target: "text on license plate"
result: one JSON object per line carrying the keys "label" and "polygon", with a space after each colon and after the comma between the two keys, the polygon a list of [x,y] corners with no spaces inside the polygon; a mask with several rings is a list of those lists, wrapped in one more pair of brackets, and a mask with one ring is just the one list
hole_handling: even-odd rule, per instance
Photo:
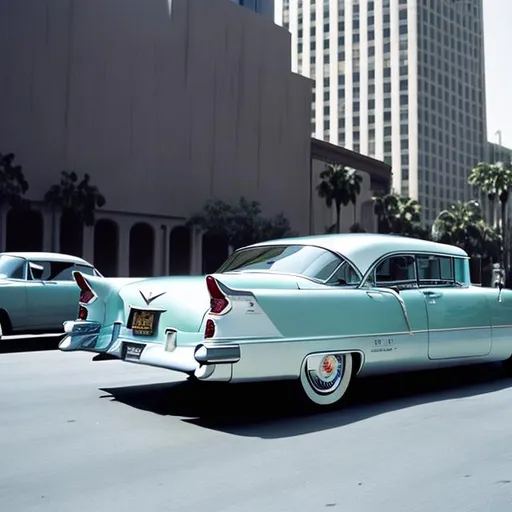
{"label": "text on license plate", "polygon": [[132,322],[132,331],[134,335],[144,335],[148,336],[153,334],[155,321],[155,313],[146,311],[134,311]]}
{"label": "text on license plate", "polygon": [[125,348],[125,352],[124,357],[127,360],[140,360],[141,355],[146,345],[144,344],[138,344],[126,343],[124,344]]}

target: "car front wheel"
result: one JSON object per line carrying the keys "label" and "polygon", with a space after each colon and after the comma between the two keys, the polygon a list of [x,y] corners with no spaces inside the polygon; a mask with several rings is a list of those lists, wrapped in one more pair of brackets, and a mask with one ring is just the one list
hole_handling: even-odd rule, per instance
{"label": "car front wheel", "polygon": [[300,374],[300,382],[303,390],[307,398],[316,405],[321,406],[330,406],[336,404],[342,399],[346,392],[352,377],[353,361],[352,354],[348,353],[324,353],[308,355],[303,361]]}

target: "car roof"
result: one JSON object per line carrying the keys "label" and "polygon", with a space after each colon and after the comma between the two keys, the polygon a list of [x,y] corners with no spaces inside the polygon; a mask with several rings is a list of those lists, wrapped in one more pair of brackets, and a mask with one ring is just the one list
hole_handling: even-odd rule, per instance
{"label": "car roof", "polygon": [[50,252],[17,252],[13,251],[11,252],[6,252],[0,253],[0,255],[6,255],[18,257],[34,261],[45,261],[66,262],[70,262],[74,263],[93,267],[91,264],[81,258],[74,256],[66,254]]}
{"label": "car roof", "polygon": [[337,253],[351,261],[360,271],[364,275],[375,261],[384,255],[395,252],[425,252],[468,258],[467,253],[461,248],[451,245],[396,235],[365,233],[345,233],[341,234],[316,235],[300,237],[286,238],[257,243],[247,247],[253,247],[269,245],[307,245],[321,247]]}

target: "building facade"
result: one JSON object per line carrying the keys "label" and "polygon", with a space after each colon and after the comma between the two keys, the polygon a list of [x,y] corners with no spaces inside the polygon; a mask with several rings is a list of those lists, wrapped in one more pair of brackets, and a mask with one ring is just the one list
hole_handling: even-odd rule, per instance
{"label": "building facade", "polygon": [[393,191],[419,199],[427,223],[431,223],[439,212],[457,200],[468,200],[472,195],[466,179],[471,168],[486,155],[486,123],[482,0],[276,0],[276,22],[290,30],[292,38],[292,69],[315,80],[312,120],[312,130],[315,136],[387,162],[393,166]]}
{"label": "building facade", "polygon": [[501,162],[507,165],[511,165],[512,161],[512,149],[511,149],[500,144],[489,142],[487,146],[487,153],[485,161],[491,164]]}
{"label": "building facade", "polygon": [[[172,233],[182,232],[188,219],[213,197],[235,204],[241,196],[259,201],[266,216],[282,211],[298,233],[308,233],[310,216],[304,206],[309,200],[310,150],[311,80],[291,72],[289,33],[272,22],[226,0],[152,0],[127,2],[79,0],[7,0],[0,3],[0,60],[10,71],[0,76],[0,153],[14,152],[31,187],[26,195],[35,205],[29,221],[6,211],[2,212],[0,250],[11,247],[60,250],[71,235],[58,234],[62,225],[41,203],[48,188],[60,180],[61,170],[74,170],[81,176],[87,172],[108,201],[98,214],[99,227],[85,228],[81,254],[90,261],[107,258],[100,248],[111,242],[109,267],[115,275],[167,273],[173,256],[185,244],[173,243]],[[191,237],[191,271],[201,271],[202,239]],[[128,256],[146,245],[145,270],[136,271]]]}
{"label": "building facade", "polygon": [[[6,0],[0,3],[0,60],[9,72],[0,75],[0,153],[14,152],[30,185],[27,196],[33,206],[29,212],[0,209],[0,250],[68,251],[92,262],[107,276],[140,276],[211,272],[213,260],[224,259],[229,248],[218,249],[218,241],[186,226],[189,218],[213,198],[236,204],[241,196],[259,201],[266,217],[283,211],[296,233],[313,233],[312,212],[326,210],[312,191],[312,145],[310,131],[312,81],[291,71],[289,31],[226,0],[152,0],[139,1],[89,0]],[[80,178],[87,172],[108,202],[97,213],[94,225],[83,227],[43,204],[46,191],[60,180],[61,170],[75,170]],[[372,168],[363,166],[369,195]]]}

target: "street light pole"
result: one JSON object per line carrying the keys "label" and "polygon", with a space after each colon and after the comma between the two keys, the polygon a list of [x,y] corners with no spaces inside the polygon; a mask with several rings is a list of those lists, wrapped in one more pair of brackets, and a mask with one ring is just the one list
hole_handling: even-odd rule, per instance
{"label": "street light pole", "polygon": [[500,147],[501,149],[502,143],[502,130],[500,129],[496,131],[495,135],[497,135],[498,140],[498,144]]}

